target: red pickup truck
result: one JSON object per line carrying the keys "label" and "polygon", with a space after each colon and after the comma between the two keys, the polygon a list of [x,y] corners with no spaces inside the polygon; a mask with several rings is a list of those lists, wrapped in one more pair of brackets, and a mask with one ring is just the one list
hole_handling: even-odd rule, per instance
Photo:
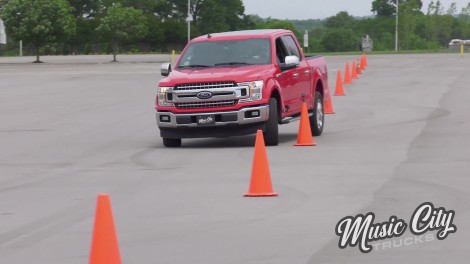
{"label": "red pickup truck", "polygon": [[258,130],[263,130],[266,145],[277,145],[279,141],[278,125],[292,122],[300,119],[302,103],[305,101],[308,106],[312,133],[315,137],[322,133],[324,125],[324,100],[330,97],[326,62],[322,56],[305,57],[294,34],[290,31],[280,29],[268,30],[248,30],[209,34],[198,37],[190,41],[173,67],[168,62],[161,65],[161,74],[166,77],[159,82],[156,100],[156,118],[164,146],[169,147],[180,147],[182,138],[221,137],[237,136],[253,134]]}

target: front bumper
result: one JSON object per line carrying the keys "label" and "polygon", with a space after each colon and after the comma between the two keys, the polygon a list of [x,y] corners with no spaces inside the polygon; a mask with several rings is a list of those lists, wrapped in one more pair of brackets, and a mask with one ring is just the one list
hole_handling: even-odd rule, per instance
{"label": "front bumper", "polygon": [[[176,114],[169,112],[157,112],[156,117],[161,137],[168,138],[185,138],[222,137],[238,136],[254,134],[258,130],[265,130],[265,124],[269,117],[269,105],[264,105],[260,106],[243,108],[237,111],[202,113]],[[212,114],[215,118],[215,122],[211,125],[197,125],[197,116],[206,116]],[[162,116],[165,116],[165,119],[169,118],[168,122],[162,122]],[[259,116],[251,116],[255,112],[259,112]]]}
{"label": "front bumper", "polygon": [[156,117],[157,123],[159,128],[201,127],[197,122],[198,116],[204,116],[213,115],[215,119],[215,123],[212,126],[245,125],[250,124],[263,122],[267,121],[269,114],[269,105],[263,105],[261,106],[243,108],[237,111],[220,112],[200,113],[176,114],[169,112],[157,112]]}

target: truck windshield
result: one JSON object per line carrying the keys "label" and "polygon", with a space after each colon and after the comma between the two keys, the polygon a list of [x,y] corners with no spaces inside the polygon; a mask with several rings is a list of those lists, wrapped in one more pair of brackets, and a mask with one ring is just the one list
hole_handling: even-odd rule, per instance
{"label": "truck windshield", "polygon": [[245,40],[213,41],[201,42],[192,43],[182,55],[180,62],[177,67],[178,69],[191,68],[224,67],[228,67],[250,65],[271,64],[271,56],[270,39],[247,39]]}

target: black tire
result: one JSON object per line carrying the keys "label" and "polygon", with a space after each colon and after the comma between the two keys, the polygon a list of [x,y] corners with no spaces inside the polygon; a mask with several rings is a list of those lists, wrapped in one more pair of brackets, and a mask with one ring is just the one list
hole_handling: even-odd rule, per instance
{"label": "black tire", "polygon": [[315,96],[313,114],[313,115],[309,117],[312,135],[315,136],[320,136],[322,133],[324,125],[324,116],[323,99],[320,93],[316,91]]}
{"label": "black tire", "polygon": [[165,147],[175,148],[176,147],[180,147],[182,143],[182,140],[179,138],[163,138],[163,143]]}
{"label": "black tire", "polygon": [[277,146],[279,142],[278,123],[278,118],[279,114],[277,104],[277,99],[275,98],[271,98],[269,104],[269,117],[266,124],[266,128],[264,133],[263,134],[265,145],[270,146]]}

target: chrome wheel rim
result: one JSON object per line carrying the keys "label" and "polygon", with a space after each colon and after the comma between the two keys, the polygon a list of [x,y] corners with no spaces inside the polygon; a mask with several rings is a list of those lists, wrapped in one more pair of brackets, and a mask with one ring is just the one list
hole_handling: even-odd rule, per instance
{"label": "chrome wheel rim", "polygon": [[316,115],[317,126],[320,131],[323,125],[323,114],[324,116],[323,110],[323,106],[320,101],[319,103],[318,101],[316,108],[317,109],[316,114]]}

